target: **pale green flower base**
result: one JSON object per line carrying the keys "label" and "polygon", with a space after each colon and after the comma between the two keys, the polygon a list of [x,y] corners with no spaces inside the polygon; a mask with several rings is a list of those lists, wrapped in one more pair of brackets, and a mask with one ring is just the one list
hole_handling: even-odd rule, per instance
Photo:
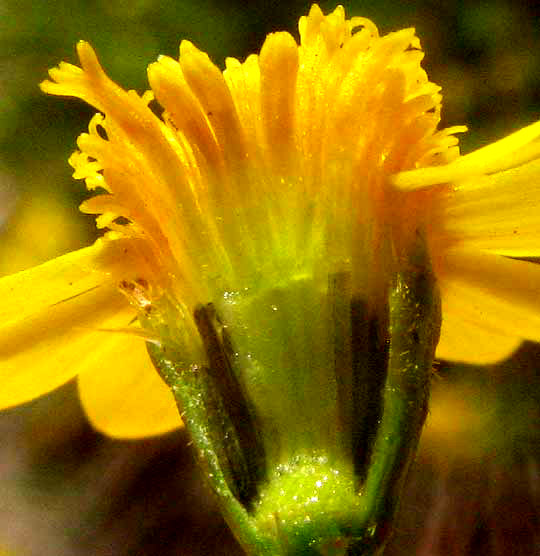
{"label": "pale green flower base", "polygon": [[[386,356],[371,352],[373,345],[364,343],[362,385],[349,380],[354,389],[348,402],[337,395],[335,414],[339,414],[341,403],[361,404],[352,414],[355,419],[363,415],[362,423],[335,419],[335,443],[328,434],[317,435],[317,427],[324,427],[328,412],[318,419],[315,412],[324,409],[326,392],[312,398],[312,407],[297,410],[285,400],[277,403],[277,407],[288,407],[291,413],[272,419],[261,404],[253,404],[251,394],[236,365],[240,359],[226,335],[229,329],[236,348],[243,345],[241,334],[235,335],[235,323],[223,322],[212,305],[196,309],[195,318],[207,355],[206,364],[187,363],[187,353],[169,343],[147,345],[154,363],[175,395],[208,483],[218,498],[224,516],[248,555],[374,555],[382,550],[389,536],[409,464],[414,456],[427,411],[432,362],[440,324],[440,312],[436,288],[423,249],[418,249],[396,274],[390,287],[387,316],[383,318],[385,334],[382,350]],[[285,375],[264,370],[256,376],[265,383],[263,391],[278,398],[293,395],[298,387],[298,376],[290,377],[295,389],[288,390],[280,381]],[[299,296],[310,297],[316,289],[309,282],[297,283],[267,295],[286,301],[288,290],[293,306]],[[303,436],[295,420],[305,418],[306,410],[314,420]],[[348,434],[358,436],[347,446],[340,446],[340,426]],[[269,340],[266,335],[248,335],[252,353],[256,336],[263,345]],[[314,386],[305,372],[305,389],[298,394],[302,399]],[[370,396],[380,402],[380,412],[369,410]],[[236,300],[236,308],[245,315],[245,307]],[[275,374],[278,386],[272,390],[272,378]],[[384,361],[387,368],[375,368]]]}

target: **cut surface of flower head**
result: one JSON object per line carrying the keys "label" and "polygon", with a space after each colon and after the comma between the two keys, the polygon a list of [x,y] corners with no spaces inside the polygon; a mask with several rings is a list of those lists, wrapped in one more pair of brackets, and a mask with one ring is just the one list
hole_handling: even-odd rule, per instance
{"label": "cut surface of flower head", "polygon": [[[248,300],[258,299],[269,310],[253,316],[250,325],[260,317],[261,329],[252,333],[267,338],[272,361],[287,360],[287,373],[296,366],[317,366],[307,336],[327,333],[308,329],[319,318],[318,295],[332,276],[347,276],[347,287],[374,312],[384,301],[390,277],[419,234],[425,238],[442,297],[443,321],[438,356],[487,364],[509,355],[523,339],[540,340],[540,266],[508,257],[540,257],[540,122],[494,144],[460,157],[455,136],[464,126],[440,130],[441,88],[430,82],[420,64],[424,54],[412,28],[380,36],[373,22],[357,17],[347,20],[342,7],[325,16],[315,4],[299,24],[300,42],[286,32],[269,34],[259,54],[242,61],[227,59],[224,73],[190,42],[182,41],[178,60],[163,55],[147,69],[152,92],[125,91],[107,77],[88,42],[77,44],[80,67],[62,62],[41,86],[49,94],[79,97],[100,111],[77,141],[79,150],[70,159],[75,175],[97,194],[82,204],[82,211],[97,215],[97,226],[109,231],[96,245],[0,281],[3,296],[0,355],[1,405],[5,407],[29,400],[78,375],[82,402],[96,427],[115,436],[134,436],[164,432],[182,424],[171,395],[144,355],[144,337],[153,341],[173,324],[180,343],[188,347],[187,363],[205,357],[193,315],[199,304],[214,303],[231,312]],[[273,328],[275,312],[281,312],[283,322],[305,322],[304,333],[292,338]],[[292,306],[284,307],[276,290],[302,283]],[[138,316],[144,330],[133,323]]]}

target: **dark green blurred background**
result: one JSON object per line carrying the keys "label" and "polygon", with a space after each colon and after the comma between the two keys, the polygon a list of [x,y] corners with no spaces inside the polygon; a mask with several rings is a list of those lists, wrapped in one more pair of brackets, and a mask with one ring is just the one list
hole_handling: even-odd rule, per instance
{"label": "dark green blurred background", "polygon": [[[67,159],[94,111],[79,101],[44,96],[36,86],[60,60],[75,62],[74,45],[81,37],[92,42],[110,76],[126,88],[147,89],[146,66],[161,53],[176,56],[180,39],[190,39],[222,66],[226,56],[243,57],[258,51],[267,33],[286,29],[297,36],[297,19],[309,10],[309,2],[212,2],[135,0],[131,2],[0,0],[0,274],[22,269],[88,243],[96,236],[92,219],[78,213],[76,206],[86,195],[82,183],[73,181]],[[183,432],[140,442],[121,442],[103,438],[88,426],[79,408],[73,383],[47,397],[0,415],[0,555],[4,546],[19,556],[154,556],[239,553],[195,471]],[[510,361],[486,370],[442,365],[435,378],[432,415],[402,508],[402,516],[387,555],[540,554],[540,474],[539,469],[540,393],[540,351],[536,345],[527,345]],[[464,153],[540,118],[540,15],[525,2],[344,2],[347,14],[371,17],[383,33],[414,25],[426,51],[425,66],[432,80],[444,87],[443,125],[467,124],[471,131],[461,139]],[[332,1],[320,3],[325,12],[336,7]]]}

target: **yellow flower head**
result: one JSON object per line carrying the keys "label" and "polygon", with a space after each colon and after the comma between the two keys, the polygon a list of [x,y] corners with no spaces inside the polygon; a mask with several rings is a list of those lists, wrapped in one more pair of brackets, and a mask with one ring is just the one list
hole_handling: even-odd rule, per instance
{"label": "yellow flower head", "polygon": [[[83,41],[77,46],[82,68],[64,64],[50,72],[53,81],[41,84],[47,93],[80,97],[100,110],[78,142],[80,151],[70,158],[77,178],[85,178],[88,188],[107,190],[83,204],[82,211],[98,214],[98,226],[115,230],[125,237],[142,238],[149,248],[156,275],[165,287],[175,290],[176,298],[190,309],[198,302],[261,280],[271,283],[321,267],[352,266],[359,286],[366,288],[366,266],[391,264],[391,253],[385,258],[378,250],[403,241],[428,219],[430,195],[403,195],[391,185],[390,177],[400,171],[448,162],[457,156],[455,129],[436,132],[440,108],[439,87],[429,82],[419,63],[424,55],[412,28],[380,38],[373,23],[361,18],[346,20],[342,6],[326,17],[316,5],[300,22],[301,46],[287,32],[269,35],[259,56],[251,56],[243,63],[230,58],[223,73],[200,51],[186,40],[181,44],[179,61],[163,56],[147,70],[152,91],[142,96],[122,90],[106,77],[91,47]],[[149,105],[155,97],[164,111],[159,119]],[[121,216],[125,224],[114,223]]]}
{"label": "yellow flower head", "polygon": [[[443,324],[438,355],[466,361],[491,362],[509,354],[523,338],[540,339],[540,266],[506,257],[540,256],[540,122],[467,156],[460,157],[455,133],[465,131],[464,126],[440,130],[441,88],[430,82],[420,64],[424,54],[412,28],[381,36],[372,21],[355,17],[347,21],[342,6],[325,16],[316,4],[299,22],[300,44],[286,32],[269,34],[260,52],[242,62],[228,58],[223,73],[191,43],[183,40],[178,61],[164,55],[147,70],[152,90],[142,95],[122,89],[106,76],[88,42],[77,44],[81,67],[62,62],[41,86],[47,93],[79,97],[100,110],[78,141],[79,150],[69,159],[77,177],[98,194],[82,204],[82,211],[98,215],[97,226],[110,231],[93,246],[1,281],[0,290],[8,300],[1,310],[0,407],[34,398],[78,374],[82,401],[95,425],[112,435],[133,436],[163,432],[181,424],[171,395],[151,367],[138,334],[150,339],[172,305],[178,328],[198,350],[194,310],[200,303],[260,294],[272,286],[346,272],[351,276],[350,289],[375,310],[385,294],[388,281],[419,233],[426,239],[442,296]],[[156,327],[128,335],[104,333],[103,329],[125,330],[137,318]],[[135,391],[135,402],[122,395],[128,388]],[[113,357],[115,373],[105,364]]]}

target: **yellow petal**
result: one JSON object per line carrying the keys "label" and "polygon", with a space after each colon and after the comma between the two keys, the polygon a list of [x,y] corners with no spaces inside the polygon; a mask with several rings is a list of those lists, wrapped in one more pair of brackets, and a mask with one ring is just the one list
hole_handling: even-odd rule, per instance
{"label": "yellow petal", "polygon": [[207,162],[214,168],[221,168],[223,164],[222,155],[208,119],[203,110],[198,100],[189,87],[183,75],[180,63],[166,56],[160,56],[158,62],[150,65],[148,69],[148,76],[150,84],[159,102],[166,110],[169,117],[176,127],[183,132],[192,148],[196,146]]}
{"label": "yellow petal", "polygon": [[46,310],[40,311],[35,315],[26,317],[24,321],[10,326],[0,326],[0,409],[19,404],[51,391],[72,378],[78,373],[80,364],[88,354],[98,347],[102,334],[94,330],[100,327],[115,328],[121,326],[126,326],[133,317],[133,313],[126,301],[114,288],[98,287],[65,302],[51,306]]}
{"label": "yellow petal", "polygon": [[179,61],[184,78],[197,98],[211,125],[216,138],[226,157],[238,161],[244,158],[246,149],[242,129],[231,93],[221,71],[211,62],[207,54],[200,51],[189,41],[183,40],[180,46],[180,57]]}
{"label": "yellow petal", "polygon": [[127,326],[135,314],[116,287],[118,275],[128,278],[133,275],[130,254],[134,249],[134,243],[126,240],[101,240],[92,246],[63,256],[29,270],[0,279],[0,380],[0,409],[27,401],[52,390],[72,378],[78,371],[78,365],[99,343],[102,335],[94,330],[99,327],[114,328]]}
{"label": "yellow petal", "polygon": [[505,336],[492,331],[475,323],[468,322],[465,315],[455,314],[447,307],[448,303],[443,303],[443,319],[440,339],[436,352],[436,358],[471,364],[484,365],[496,363],[510,356],[521,344],[522,340],[512,336]]}
{"label": "yellow petal", "polygon": [[163,434],[182,426],[182,422],[172,394],[153,367],[142,339],[138,337],[102,332],[99,349],[89,355],[82,366],[78,379],[80,400],[90,421],[96,429],[111,437],[124,438],[135,438]]}
{"label": "yellow petal", "polygon": [[536,122],[498,141],[459,158],[450,164],[407,171],[396,174],[392,180],[393,184],[401,189],[410,190],[437,184],[457,182],[476,176],[495,173],[517,167],[538,158],[540,154],[540,122]]}
{"label": "yellow petal", "polygon": [[458,186],[448,199],[444,216],[445,232],[456,238],[467,248],[476,248],[489,250],[497,253],[520,257],[540,256],[540,217],[540,159],[526,165]]}
{"label": "yellow petal", "polygon": [[141,242],[137,240],[113,239],[99,239],[94,245],[67,254],[30,269],[0,279],[0,295],[2,299],[0,306],[0,326],[2,330],[7,325],[23,321],[59,303],[64,303],[99,287],[106,283],[112,283],[137,276],[136,268],[138,264],[142,272],[146,265],[140,258],[139,249]]}
{"label": "yellow petal", "polygon": [[265,137],[262,122],[261,79],[258,55],[252,54],[242,63],[234,58],[226,58],[226,68],[223,74],[231,93],[245,137],[250,139],[245,144],[247,157],[253,164],[262,165],[265,154]]}
{"label": "yellow petal", "polygon": [[466,321],[487,329],[499,335],[540,341],[540,265],[508,258],[484,252],[461,249],[451,249],[445,252],[444,261],[438,261],[437,273],[441,290],[443,310],[457,316]]}
{"label": "yellow petal", "polygon": [[299,61],[298,56],[298,48],[294,39],[290,34],[283,32],[269,35],[262,48],[259,61],[261,77],[261,100],[262,116],[265,126],[267,144],[271,153],[284,156],[290,155],[294,149],[294,113],[295,91]]}

